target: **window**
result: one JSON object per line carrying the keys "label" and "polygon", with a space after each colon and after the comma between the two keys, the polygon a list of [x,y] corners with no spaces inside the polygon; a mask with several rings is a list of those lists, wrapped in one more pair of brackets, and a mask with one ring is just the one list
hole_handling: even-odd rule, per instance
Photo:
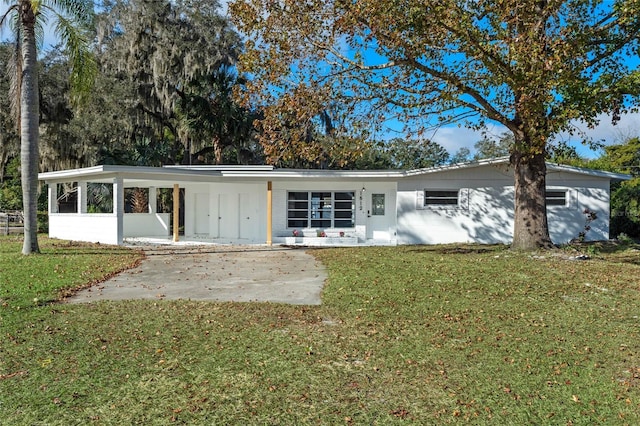
{"label": "window", "polygon": [[381,216],[385,215],[385,194],[372,194],[372,207],[371,214],[374,216]]}
{"label": "window", "polygon": [[342,192],[321,191],[317,192],[289,192],[287,202],[287,226],[290,228],[305,228],[309,227],[320,228],[350,228],[354,226],[355,198],[354,196],[355,192]]}
{"label": "window", "polygon": [[556,190],[552,191],[546,191],[545,195],[546,201],[547,206],[566,206],[567,194],[566,190]]}
{"label": "window", "polygon": [[57,185],[57,213],[78,213],[78,204],[77,181],[72,183],[63,183]]}
{"label": "window", "polygon": [[425,206],[436,206],[441,205],[454,206],[458,206],[458,190],[425,190],[424,201]]}

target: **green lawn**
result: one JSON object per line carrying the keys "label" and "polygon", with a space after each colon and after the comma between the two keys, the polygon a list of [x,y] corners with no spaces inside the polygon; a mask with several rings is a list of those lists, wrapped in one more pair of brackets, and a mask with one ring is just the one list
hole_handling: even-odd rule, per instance
{"label": "green lawn", "polygon": [[313,252],[329,269],[329,278],[320,308],[252,303],[212,303],[177,301],[144,301],[74,305],[49,303],[62,287],[74,287],[136,261],[138,254],[102,246],[42,242],[44,255],[25,258],[19,255],[20,241],[0,237],[0,419],[2,424],[283,424],[528,424],[543,425],[640,424],[640,252],[632,248],[611,250],[604,248],[589,261],[566,260],[566,252],[534,256],[510,252],[501,247],[467,246],[322,249]]}

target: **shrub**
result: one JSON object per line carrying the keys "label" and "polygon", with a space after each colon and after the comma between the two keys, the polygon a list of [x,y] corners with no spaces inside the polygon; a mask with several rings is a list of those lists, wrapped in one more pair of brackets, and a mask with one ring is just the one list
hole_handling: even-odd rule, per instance
{"label": "shrub", "polygon": [[623,233],[632,238],[636,238],[640,237],[640,178],[635,178],[627,182],[623,182],[616,188],[612,190],[611,197],[611,210],[610,235],[618,235]]}
{"label": "shrub", "polygon": [[39,233],[48,233],[48,212],[46,211],[38,211],[37,214],[37,229]]}

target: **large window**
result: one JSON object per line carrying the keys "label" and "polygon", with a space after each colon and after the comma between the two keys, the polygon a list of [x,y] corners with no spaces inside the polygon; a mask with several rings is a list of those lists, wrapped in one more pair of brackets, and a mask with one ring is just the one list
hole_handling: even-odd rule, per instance
{"label": "large window", "polygon": [[287,206],[287,227],[292,228],[350,228],[354,227],[354,213],[355,211],[354,192],[339,192],[323,191],[321,192],[289,192]]}

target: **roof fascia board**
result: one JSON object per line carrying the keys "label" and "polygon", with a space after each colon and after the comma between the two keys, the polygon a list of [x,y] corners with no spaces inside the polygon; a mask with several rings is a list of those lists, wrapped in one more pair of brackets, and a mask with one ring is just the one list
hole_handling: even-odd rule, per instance
{"label": "roof fascia board", "polygon": [[189,181],[197,180],[220,179],[221,175],[220,172],[196,170],[172,169],[156,167],[134,166],[103,165],[92,167],[51,172],[39,173],[38,179],[50,182],[65,182],[77,180],[90,180],[91,178],[103,180],[113,178],[120,176],[126,179],[139,179]]}
{"label": "roof fascia board", "polygon": [[[295,178],[304,179],[323,179],[327,180],[342,179],[354,180],[371,179],[378,180],[399,179],[450,171],[463,170],[492,165],[510,165],[508,156],[492,159],[488,159],[451,165],[403,171],[399,170],[325,170],[303,169],[274,169],[270,166],[263,168],[257,167],[247,169],[238,166],[220,169],[198,169],[178,166],[162,167],[105,165],[76,169],[39,173],[39,180],[50,182],[89,181],[93,178],[102,180],[120,177],[125,179],[150,180],[160,180],[180,182],[213,182],[220,181],[226,178],[243,180],[258,179],[282,180]],[[552,163],[547,163],[548,170],[558,171],[614,180],[630,180],[630,175],[563,165]]]}
{"label": "roof fascia board", "polygon": [[409,170],[405,172],[405,176],[409,177],[414,176],[418,176],[424,174],[429,174],[449,171],[470,169],[490,165],[498,165],[505,164],[509,165],[509,157],[497,157],[499,158],[485,159],[449,165]]}
{"label": "roof fascia board", "polygon": [[574,173],[578,174],[585,175],[602,178],[606,178],[612,180],[622,181],[631,179],[631,175],[599,170],[583,168],[553,163],[547,163],[547,169],[552,170],[570,173]]}
{"label": "roof fascia board", "polygon": [[[451,165],[436,167],[410,170],[405,173],[407,177],[448,171],[470,169],[484,166],[505,164],[510,166],[509,157],[500,157],[493,159],[486,159],[472,162],[460,163]],[[549,170],[559,171],[613,180],[627,180],[632,179],[630,175],[605,171],[597,170],[546,162],[547,168]]]}
{"label": "roof fascia board", "polygon": [[261,178],[276,179],[299,178],[328,179],[381,179],[400,178],[404,176],[404,172],[400,171],[363,171],[341,170],[305,170],[283,169],[277,169],[270,172],[257,172],[235,171],[222,171],[222,177],[249,178]]}
{"label": "roof fascia board", "polygon": [[173,169],[191,170],[210,171],[270,171],[274,170],[274,165],[163,165],[162,168]]}

